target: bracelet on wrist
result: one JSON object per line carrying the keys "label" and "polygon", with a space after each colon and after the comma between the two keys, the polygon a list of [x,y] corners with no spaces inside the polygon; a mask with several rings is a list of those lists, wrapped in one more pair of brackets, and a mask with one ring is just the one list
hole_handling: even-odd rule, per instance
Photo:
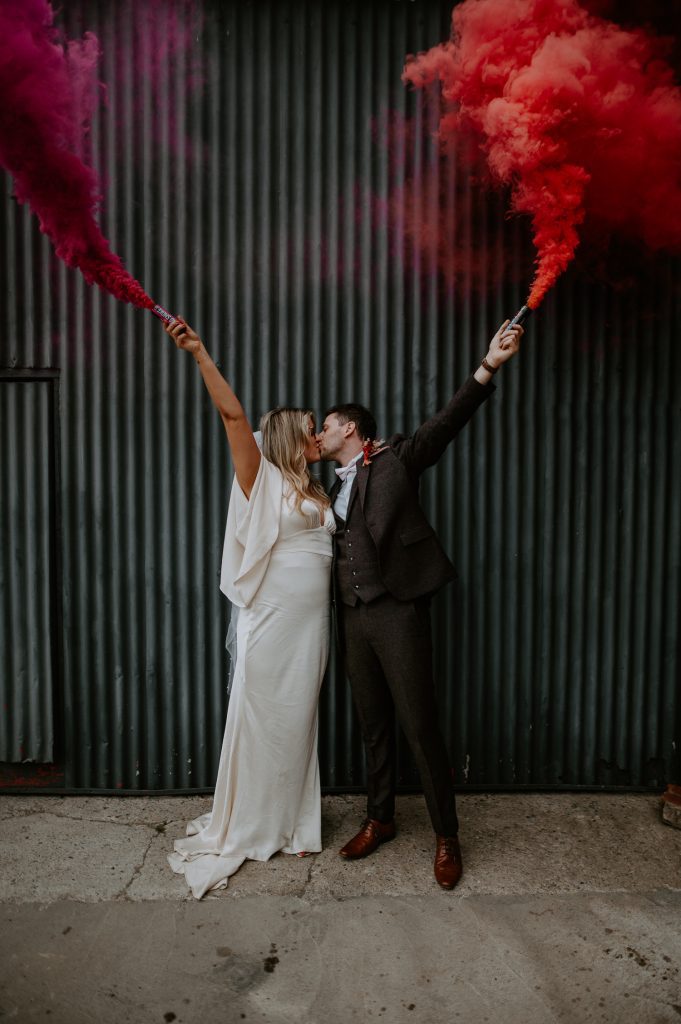
{"label": "bracelet on wrist", "polygon": [[481,366],[491,374],[496,373],[499,368],[498,366],[492,367],[484,356],[481,361]]}

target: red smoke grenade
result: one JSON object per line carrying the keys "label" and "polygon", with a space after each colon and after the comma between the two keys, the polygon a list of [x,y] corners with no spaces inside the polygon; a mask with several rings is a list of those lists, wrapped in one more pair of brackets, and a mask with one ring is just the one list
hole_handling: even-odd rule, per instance
{"label": "red smoke grenade", "polygon": [[79,267],[89,284],[94,282],[117,298],[150,310],[155,304],[112,251],[93,217],[100,200],[98,179],[94,171],[86,166],[78,154],[97,92],[95,73],[98,56],[97,39],[88,32],[81,41],[63,42],[53,23],[53,12],[47,0],[0,0],[0,164],[13,176],[16,199],[29,205],[39,218],[41,230],[51,238],[58,256],[71,267]]}
{"label": "red smoke grenade", "polygon": [[537,254],[535,277],[527,303],[534,309],[574,256],[579,239],[578,227],[587,218],[598,225],[603,234],[615,233],[642,241],[649,249],[681,250],[681,92],[665,59],[665,42],[642,30],[628,31],[588,13],[574,0],[467,0],[453,9],[451,40],[420,55],[407,57],[403,79],[419,87],[440,80],[446,109],[439,122],[439,137],[445,151],[464,130],[472,130],[480,141],[495,181],[510,186],[512,210],[530,215]]}

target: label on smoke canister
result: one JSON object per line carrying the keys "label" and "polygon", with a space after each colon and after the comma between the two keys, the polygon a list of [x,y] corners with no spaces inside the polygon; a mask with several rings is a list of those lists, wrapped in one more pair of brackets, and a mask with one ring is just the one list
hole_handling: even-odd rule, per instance
{"label": "label on smoke canister", "polygon": [[169,312],[159,305],[155,305],[152,310],[152,313],[161,319],[169,323],[173,323],[176,318],[172,316]]}

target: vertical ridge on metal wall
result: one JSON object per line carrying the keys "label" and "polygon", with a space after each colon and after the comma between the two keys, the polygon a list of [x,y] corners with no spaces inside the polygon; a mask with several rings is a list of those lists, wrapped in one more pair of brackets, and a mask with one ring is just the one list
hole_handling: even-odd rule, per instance
{"label": "vertical ridge on metal wall", "polygon": [[53,715],[55,630],[53,557],[55,541],[52,508],[54,499],[51,466],[54,447],[51,381],[12,378],[0,372],[0,535],[4,539],[0,549],[0,701],[3,711],[0,721],[0,761],[15,762],[34,761],[51,762],[54,753]]}
{"label": "vertical ridge on metal wall", "polygon": [[[101,228],[152,297],[195,325],[253,421],[276,404],[305,405],[321,416],[330,404],[353,399],[373,407],[381,436],[412,431],[447,400],[478,364],[496,328],[523,303],[534,259],[526,221],[506,218],[508,195],[483,191],[471,176],[465,140],[445,159],[434,136],[439,101],[402,85],[404,57],[447,37],[451,8],[428,0],[358,3],[266,2],[185,4],[180,0],[111,4],[68,1],[59,15],[70,35],[97,34],[106,96],[94,116],[88,147],[103,184]],[[496,391],[420,483],[424,504],[460,578],[432,601],[436,684],[442,725],[460,786],[661,786],[679,747],[679,605],[681,586],[681,363],[674,337],[681,318],[679,261],[643,261],[625,281],[583,261],[571,268],[529,322],[520,357],[498,375]],[[79,789],[210,789],[215,779],[227,708],[226,602],[219,590],[219,567],[232,472],[224,431],[191,357],[177,350],[154,319],[91,288],[57,261],[31,214],[13,201],[7,179],[0,205],[0,247],[7,300],[0,307],[0,369],[53,368],[60,371],[59,442],[66,785]],[[343,788],[363,784],[362,744],[341,664],[333,654],[319,707],[322,785]],[[17,488],[45,424],[40,414],[19,409],[17,382],[0,383],[3,471]],[[31,735],[44,731],[52,712],[44,692],[29,701]],[[419,783],[409,751],[399,742],[399,780],[406,787]],[[8,616],[19,615],[21,588],[12,581]],[[28,422],[21,450],[4,440]],[[9,690],[21,690],[21,671],[13,665]]]}

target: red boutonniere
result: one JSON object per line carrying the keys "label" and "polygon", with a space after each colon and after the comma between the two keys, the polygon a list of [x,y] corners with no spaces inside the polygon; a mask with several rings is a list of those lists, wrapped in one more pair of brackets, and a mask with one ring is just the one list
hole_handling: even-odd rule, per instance
{"label": "red boutonniere", "polygon": [[362,446],[363,458],[363,466],[371,465],[372,457],[384,448],[384,441],[367,439]]}
{"label": "red boutonniere", "polygon": [[371,439],[367,439],[364,443],[362,447],[363,455],[363,465],[366,466],[371,463],[371,456],[373,448],[373,442]]}

